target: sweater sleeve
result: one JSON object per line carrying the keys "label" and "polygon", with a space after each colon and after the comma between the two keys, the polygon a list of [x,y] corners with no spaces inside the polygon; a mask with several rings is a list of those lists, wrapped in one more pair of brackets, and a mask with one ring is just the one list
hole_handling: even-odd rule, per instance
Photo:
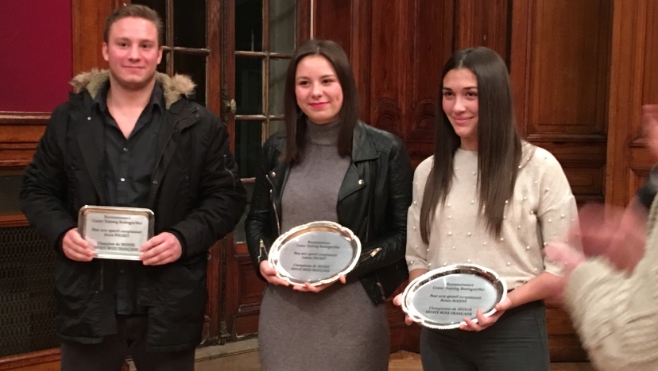
{"label": "sweater sleeve", "polygon": [[422,206],[424,192],[429,172],[433,163],[432,156],[421,163],[417,168],[414,174],[412,198],[412,203],[408,210],[407,225],[407,240],[405,256],[409,272],[415,269],[428,269],[427,251],[430,246],[422,240],[420,222],[420,213]]}
{"label": "sweater sleeve", "polygon": [[658,238],[654,232],[647,247],[647,253],[630,277],[615,269],[603,258],[592,259],[582,264],[573,271],[567,285],[565,295],[566,303],[584,346],[588,351],[594,363],[602,370],[658,370],[658,332],[655,327],[658,320],[658,288],[656,284],[658,280]]}
{"label": "sweater sleeve", "polygon": [[[560,164],[552,154],[541,148],[537,148],[536,154],[543,170],[539,192],[539,206],[537,212],[543,246],[551,242],[567,242],[572,246],[580,249],[580,241],[566,241],[569,229],[577,220],[578,213],[575,198],[572,193],[568,180]],[[544,258],[545,271],[555,275],[561,275],[562,267]]]}

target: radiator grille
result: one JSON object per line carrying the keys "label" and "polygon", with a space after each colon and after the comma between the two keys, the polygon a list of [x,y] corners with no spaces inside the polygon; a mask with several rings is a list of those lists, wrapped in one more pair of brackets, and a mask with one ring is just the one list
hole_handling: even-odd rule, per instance
{"label": "radiator grille", "polygon": [[18,203],[20,188],[22,184],[22,172],[17,170],[0,170],[0,215],[7,215],[18,214],[20,213]]}
{"label": "radiator grille", "polygon": [[0,357],[59,347],[59,340],[55,333],[55,322],[56,310],[54,298],[54,278],[55,252],[29,227],[14,227],[10,228],[0,228]]}

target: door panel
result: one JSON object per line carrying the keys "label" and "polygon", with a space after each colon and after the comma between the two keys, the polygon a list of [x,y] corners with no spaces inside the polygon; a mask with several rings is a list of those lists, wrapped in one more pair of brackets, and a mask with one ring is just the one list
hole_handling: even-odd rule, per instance
{"label": "door panel", "polygon": [[615,0],[612,41],[612,56],[610,89],[609,128],[606,201],[622,206],[627,204],[644,182],[654,161],[646,147],[642,131],[642,105],[658,104],[658,72],[655,67],[658,56],[658,31],[654,25],[658,20],[658,4],[650,0]]}

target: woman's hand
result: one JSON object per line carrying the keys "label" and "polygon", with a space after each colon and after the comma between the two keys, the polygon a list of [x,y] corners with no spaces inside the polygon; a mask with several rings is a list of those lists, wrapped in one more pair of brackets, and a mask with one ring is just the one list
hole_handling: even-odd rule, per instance
{"label": "woman's hand", "polygon": [[[401,307],[403,298],[403,293],[401,293],[397,295],[396,296],[393,300],[393,304]],[[405,318],[404,320],[406,325],[408,325],[408,326],[414,323],[413,319],[411,319],[405,312]]]}
{"label": "woman's hand", "polygon": [[276,274],[276,270],[271,266],[267,260],[263,260],[259,265],[261,275],[266,279],[268,283],[276,285],[289,286],[288,282],[279,278]]}
{"label": "woman's hand", "polygon": [[477,323],[468,318],[464,318],[464,322],[460,326],[460,330],[470,331],[474,331],[478,332],[483,330],[493,325],[506,311],[512,307],[512,303],[509,297],[506,297],[504,300],[496,305],[496,312],[490,316],[486,317],[483,314],[481,309],[478,309],[476,313]]}
{"label": "woman's hand", "polygon": [[[416,268],[409,272],[409,277],[408,282],[412,282],[414,280],[418,277],[428,272],[428,269]],[[403,293],[399,293],[401,294],[397,294],[393,300],[394,305],[402,307]],[[416,322],[405,313],[405,324],[410,325]]]}
{"label": "woman's hand", "polygon": [[346,283],[346,279],[344,275],[340,276],[339,280],[325,284],[317,286],[313,286],[308,283],[308,282],[304,284],[304,286],[299,285],[295,285],[293,288],[294,290],[302,292],[309,292],[318,293],[322,291],[328,287],[339,281],[344,284]]}

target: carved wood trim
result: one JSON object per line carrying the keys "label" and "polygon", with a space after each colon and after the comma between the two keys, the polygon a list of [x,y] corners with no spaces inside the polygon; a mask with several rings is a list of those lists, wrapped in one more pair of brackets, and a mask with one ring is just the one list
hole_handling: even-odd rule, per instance
{"label": "carved wood trim", "polygon": [[210,53],[207,58],[207,78],[206,85],[207,93],[206,100],[208,109],[217,115],[221,115],[221,88],[224,78],[222,74],[224,67],[222,57],[222,37],[221,33],[223,2],[216,0],[207,2],[208,11],[207,16],[207,45],[210,49]]}
{"label": "carved wood trim", "polygon": [[224,240],[219,240],[208,250],[207,284],[208,300],[206,306],[206,322],[204,325],[202,344],[217,344],[220,339],[220,334],[221,310],[219,297],[221,297],[223,279],[221,274],[223,270],[222,263],[222,252],[226,244]]}
{"label": "carved wood trim", "polygon": [[58,349],[50,349],[43,351],[23,354],[1,358],[0,359],[0,370],[12,370],[24,368],[30,366],[34,366],[48,364],[52,364],[53,367],[46,368],[45,370],[59,370],[60,353]]}
{"label": "carved wood trim", "polygon": [[17,227],[22,227],[30,225],[26,218],[23,214],[15,214],[17,215],[12,215],[0,216],[0,228]]}
{"label": "carved wood trim", "polygon": [[597,143],[607,143],[607,137],[602,134],[565,134],[561,133],[547,134],[538,134],[534,133],[526,136],[526,139],[534,143],[547,142],[574,142]]}
{"label": "carved wood trim", "polygon": [[371,53],[372,47],[371,43],[372,19],[371,15],[373,6],[372,1],[358,0],[352,0],[351,5],[351,40],[349,53],[350,61],[354,74],[359,94],[360,116],[366,123],[370,123],[373,118],[369,116],[371,100],[369,99],[370,95],[370,87]]}
{"label": "carved wood trim", "polygon": [[50,113],[34,112],[6,112],[0,112],[0,148],[0,168],[21,168],[27,165],[30,161],[36,148],[37,144],[43,133],[50,117]]}
{"label": "carved wood trim", "polygon": [[311,0],[297,0],[296,16],[297,28],[296,41],[296,45],[299,45],[311,38]]}
{"label": "carved wood trim", "polygon": [[512,1],[512,19],[511,42],[512,47],[510,53],[510,74],[515,106],[515,116],[517,120],[517,125],[524,136],[527,135],[526,126],[526,121],[528,114],[528,107],[526,93],[526,88],[528,84],[529,73],[525,62],[528,58],[529,49],[528,44],[530,30],[530,25],[527,20],[531,11],[529,1]]}
{"label": "carved wood trim", "polygon": [[629,194],[634,194],[644,183],[648,177],[651,169],[650,167],[645,167],[641,168],[631,167],[629,170],[629,174],[628,178],[629,182],[629,188],[628,190]]}
{"label": "carved wood trim", "polygon": [[627,145],[638,137],[637,132],[641,121],[642,85],[645,63],[644,55],[646,44],[648,0],[629,1],[621,0],[614,0],[612,41],[611,46],[610,93],[608,113],[608,139],[606,195],[606,202],[618,205],[626,205],[631,197],[628,170],[633,155]]}
{"label": "carved wood trim", "polygon": [[[51,115],[50,113],[34,112],[14,112],[0,111],[0,125],[46,125]],[[2,136],[0,136],[0,141],[2,140]]]}

